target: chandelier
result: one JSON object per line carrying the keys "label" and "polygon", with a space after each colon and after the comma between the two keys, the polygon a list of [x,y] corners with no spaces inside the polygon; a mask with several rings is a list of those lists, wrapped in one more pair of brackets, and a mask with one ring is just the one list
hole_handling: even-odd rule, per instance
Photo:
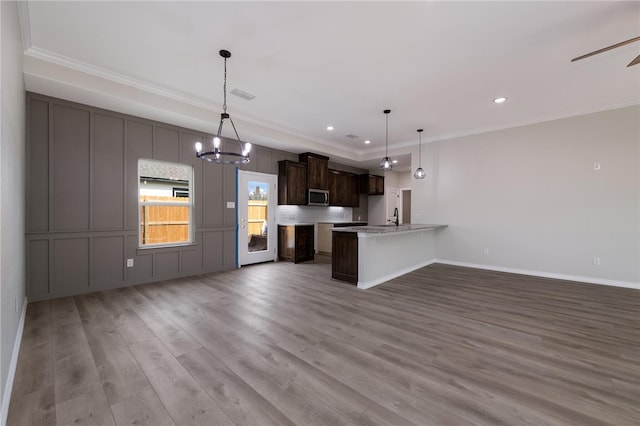
{"label": "chandelier", "polygon": [[[195,142],[196,157],[210,162],[221,164],[244,164],[249,163],[250,159],[251,143],[243,143],[240,139],[233,121],[227,111],[227,60],[232,54],[227,50],[219,50],[220,56],[224,58],[224,83],[223,88],[224,96],[223,111],[220,115],[220,121],[217,134],[213,139],[213,150],[203,152],[203,146],[201,142]],[[230,122],[236,136],[237,142],[240,148],[240,152],[228,151],[221,150],[221,135],[224,122],[227,118]]]}
{"label": "chandelier", "polygon": [[386,125],[385,148],[385,156],[382,160],[380,164],[380,169],[383,170],[392,170],[392,163],[388,155],[388,117],[391,110],[387,109],[382,112],[385,114],[386,118]]}

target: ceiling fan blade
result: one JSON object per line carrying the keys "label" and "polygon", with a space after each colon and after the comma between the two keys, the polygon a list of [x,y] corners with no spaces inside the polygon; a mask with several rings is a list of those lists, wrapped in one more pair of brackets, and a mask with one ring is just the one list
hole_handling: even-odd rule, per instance
{"label": "ceiling fan blade", "polygon": [[635,42],[640,40],[640,36],[609,46],[595,51],[594,51],[578,57],[572,59],[571,62],[574,62],[603,52]]}
{"label": "ceiling fan blade", "polygon": [[640,64],[640,55],[638,55],[634,60],[630,62],[627,66],[628,67],[635,65]]}

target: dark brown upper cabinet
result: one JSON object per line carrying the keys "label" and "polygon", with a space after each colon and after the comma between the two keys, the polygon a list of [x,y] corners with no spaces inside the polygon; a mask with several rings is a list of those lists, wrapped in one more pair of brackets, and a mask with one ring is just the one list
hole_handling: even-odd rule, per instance
{"label": "dark brown upper cabinet", "polygon": [[329,181],[328,164],[329,158],[318,154],[308,152],[306,153],[299,154],[299,161],[306,164],[307,168],[307,189],[314,189],[329,190]]}
{"label": "dark brown upper cabinet", "polygon": [[307,165],[303,163],[288,160],[278,161],[278,205],[306,205],[307,189]]}
{"label": "dark brown upper cabinet", "polygon": [[329,204],[332,206],[355,207],[359,207],[359,197],[358,176],[352,173],[335,170],[328,170],[329,180]]}
{"label": "dark brown upper cabinet", "polygon": [[371,174],[364,174],[359,176],[360,184],[360,192],[369,195],[384,195],[384,176],[380,176]]}

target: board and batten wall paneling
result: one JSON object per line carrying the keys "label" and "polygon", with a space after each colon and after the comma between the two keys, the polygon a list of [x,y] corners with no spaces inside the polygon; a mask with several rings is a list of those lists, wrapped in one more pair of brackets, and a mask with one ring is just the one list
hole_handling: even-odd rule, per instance
{"label": "board and batten wall paneling", "polygon": [[171,162],[180,162],[179,132],[175,129],[165,127],[156,125],[154,128],[155,132],[154,139],[154,159]]}
{"label": "board and batten wall paneling", "polygon": [[102,229],[111,230],[124,228],[124,138],[124,119],[96,113],[93,120],[92,171],[92,229],[97,230]]}
{"label": "board and batten wall paneling", "polygon": [[124,236],[96,236],[92,238],[92,287],[103,289],[120,287],[125,283],[124,270],[125,263],[121,261],[124,257]]}
{"label": "board and batten wall paneling", "polygon": [[180,275],[180,251],[168,251],[166,252],[160,252],[156,254],[155,269],[155,277],[161,280],[165,279],[169,279]]}
{"label": "board and batten wall paneling", "polygon": [[[143,158],[149,159],[153,158],[153,127],[151,123],[127,120],[126,127],[126,196],[127,228],[138,232],[139,223],[138,204],[138,190],[137,186],[138,176],[138,159]],[[131,183],[135,181],[135,186]]]}
{"label": "board and batten wall paneling", "polygon": [[28,135],[30,142],[27,146],[27,172],[31,178],[27,180],[27,229],[34,231],[41,231],[45,232],[49,230],[49,110],[48,103],[38,99],[31,99],[28,105],[30,116],[28,122]]}
{"label": "board and batten wall paneling", "polygon": [[76,231],[89,229],[89,195],[90,121],[91,115],[89,111],[65,105],[54,104],[52,108],[52,131],[50,139],[50,162],[52,178],[51,186],[52,214],[52,231]]}
{"label": "board and batten wall paneling", "polygon": [[153,253],[149,250],[139,253],[138,252],[138,234],[127,235],[127,253],[126,258],[134,258],[134,268],[125,268],[126,282],[132,285],[155,281],[153,265],[154,265],[154,260]]}
{"label": "board and batten wall paneling", "polygon": [[193,195],[194,199],[194,219],[196,227],[200,227],[203,225],[204,203],[204,191],[198,189],[204,188],[203,171],[203,166],[206,166],[205,162],[195,157],[195,151],[194,144],[198,141],[204,144],[205,138],[203,135],[186,131],[180,132],[180,163],[189,164],[193,166],[194,174],[194,187],[197,189]]}
{"label": "board and batten wall paneling", "polygon": [[[27,218],[27,288],[29,300],[35,301],[234,268],[236,252],[235,229],[236,208],[227,208],[227,202],[236,202],[236,172],[234,166],[209,165],[196,158],[193,146],[196,140],[211,144],[212,135],[32,93],[27,93],[28,140],[27,145],[27,201],[30,209]],[[168,248],[138,249],[138,161],[141,157],[192,165],[194,169],[194,208],[195,244]],[[277,158],[288,155],[279,151],[262,148],[253,153],[252,160],[268,173],[276,169],[277,164],[272,164],[272,151]],[[133,259],[134,267],[126,267],[126,259]]]}
{"label": "board and batten wall paneling", "polygon": [[[203,258],[203,250],[199,249],[185,249],[181,251],[180,266],[180,271],[193,271],[197,273],[204,271]],[[203,247],[203,232],[196,232],[195,237],[197,247]]]}
{"label": "board and batten wall paneling", "polygon": [[[204,224],[212,226],[223,226],[223,209],[227,206],[223,204],[224,191],[223,186],[224,167],[203,167],[203,175],[202,186],[206,188],[206,193],[203,192]],[[233,190],[235,191],[235,182]],[[235,200],[235,195],[233,199]]]}
{"label": "board and batten wall paneling", "polygon": [[90,276],[89,272],[90,246],[90,240],[87,236],[78,238],[57,238],[52,240],[52,263],[51,267],[53,268],[52,279],[50,286],[50,294],[55,297],[65,296],[69,294],[80,294],[89,291]]}
{"label": "board and batten wall paneling", "polygon": [[[50,268],[49,239],[42,239],[40,240],[32,240],[28,242],[27,249],[27,285],[26,292],[29,300],[37,300],[46,299],[50,292]],[[37,267],[29,267],[29,265],[37,265]]]}

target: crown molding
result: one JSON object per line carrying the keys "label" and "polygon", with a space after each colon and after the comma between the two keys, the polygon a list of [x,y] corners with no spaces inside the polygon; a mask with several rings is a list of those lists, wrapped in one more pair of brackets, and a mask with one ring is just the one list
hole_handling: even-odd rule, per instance
{"label": "crown molding", "polygon": [[[32,46],[25,51],[24,55],[29,58],[103,80],[115,84],[171,100],[186,105],[219,114],[222,110],[222,105],[214,104],[203,99],[191,96],[157,85],[133,78],[129,76],[92,65],[37,47]],[[348,149],[336,142],[336,143],[310,138],[292,129],[246,115],[234,113],[234,117],[254,127],[258,131],[262,130],[269,134],[279,135],[280,140],[284,134],[287,139],[296,139],[295,143],[289,143],[289,149],[294,150],[300,147],[303,151],[311,149],[315,152],[331,154],[344,158],[350,158],[358,162],[364,160],[360,151],[353,149]],[[42,71],[33,74],[30,70],[25,70],[25,74],[69,86],[74,86],[78,89],[90,91],[96,93],[102,93],[91,87],[82,87],[70,82],[65,82],[47,75],[43,75]],[[112,96],[112,94],[105,93],[105,95]],[[267,134],[266,139],[271,139]],[[275,147],[282,150],[282,147]]]}
{"label": "crown molding", "polygon": [[17,8],[22,39],[23,49],[25,52],[32,48],[31,28],[29,10],[29,5],[27,1],[17,1]]}

